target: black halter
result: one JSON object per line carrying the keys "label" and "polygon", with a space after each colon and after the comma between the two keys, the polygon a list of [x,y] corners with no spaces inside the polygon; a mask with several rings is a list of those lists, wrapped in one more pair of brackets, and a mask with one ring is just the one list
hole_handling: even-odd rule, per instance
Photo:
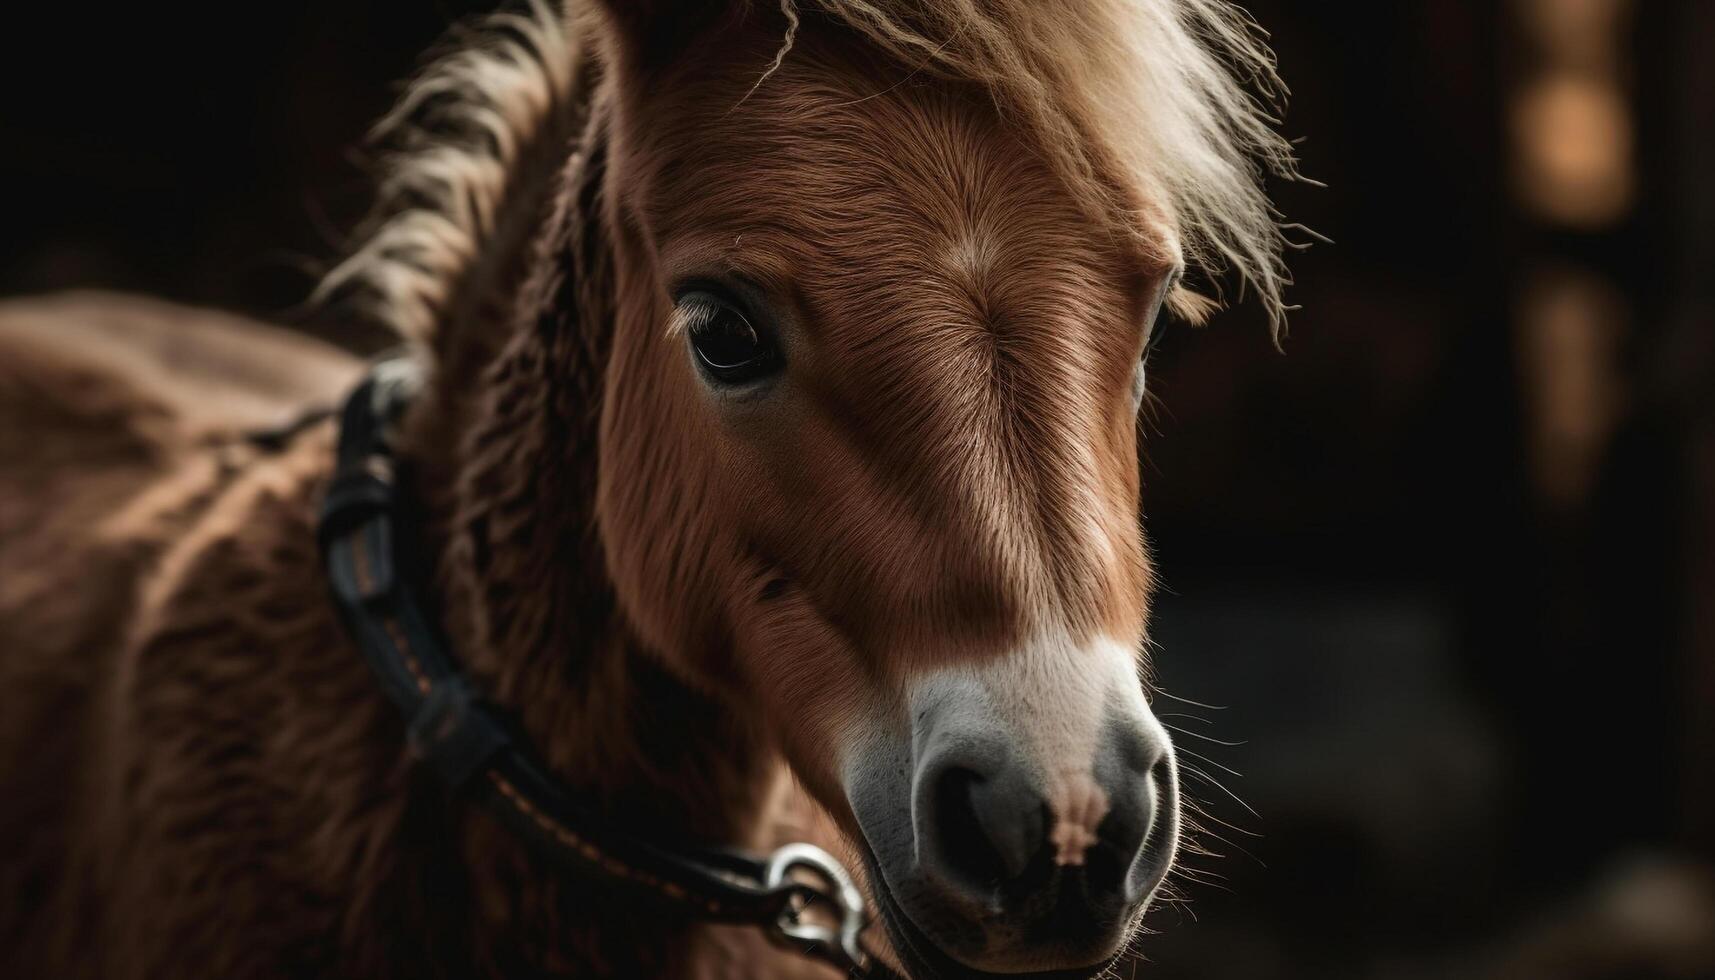
{"label": "black halter", "polygon": [[823,850],[807,843],[789,844],[764,858],[718,849],[689,848],[638,838],[586,807],[544,769],[510,720],[471,689],[424,610],[398,560],[401,513],[389,430],[416,387],[405,360],[380,361],[344,404],[336,470],[323,506],[318,533],[333,595],[351,634],[384,691],[405,718],[413,754],[432,765],[450,787],[479,799],[500,821],[534,845],[545,858],[573,873],[613,881],[706,920],[757,925],[780,943],[861,977],[893,978],[899,975],[865,950],[859,937],[870,921],[864,902],[846,870]]}

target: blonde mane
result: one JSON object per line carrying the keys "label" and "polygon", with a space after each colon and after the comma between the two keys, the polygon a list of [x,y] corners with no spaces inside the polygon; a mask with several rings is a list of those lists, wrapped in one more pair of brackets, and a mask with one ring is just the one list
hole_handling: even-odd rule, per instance
{"label": "blonde mane", "polygon": [[[1159,241],[1160,224],[1149,210],[1162,208],[1186,260],[1215,286],[1228,270],[1256,291],[1278,333],[1288,309],[1283,293],[1290,281],[1281,255],[1288,242],[1262,184],[1268,173],[1297,179],[1293,151],[1265,106],[1286,94],[1259,29],[1241,9],[1218,0],[781,0],[791,22],[798,18],[794,3],[807,3],[852,28],[900,60],[942,75],[978,82],[1039,135],[1041,147],[1066,178],[1151,243]],[[1177,313],[1198,320],[1208,304],[1182,291],[1173,302]],[[1117,169],[1120,187],[1102,177]]]}
{"label": "blonde mane", "polygon": [[[1297,178],[1293,154],[1265,106],[1285,95],[1272,56],[1246,13],[1219,0],[779,0],[789,28],[767,77],[788,53],[804,7],[839,22],[916,71],[978,83],[1037,137],[1050,161],[1105,214],[1156,247],[1166,231],[1169,260],[1183,256],[1215,289],[1229,271],[1255,291],[1278,333],[1286,315],[1285,234],[1262,184],[1268,174]],[[385,163],[375,213],[358,246],[321,281],[314,298],[350,297],[358,310],[404,338],[423,343],[432,338],[484,253],[524,157],[545,127],[579,109],[579,84],[592,27],[586,3],[566,2],[564,12],[543,0],[529,0],[522,12],[494,14],[463,33],[462,44],[428,66],[375,131],[398,148]],[[1169,301],[1178,314],[1199,321],[1214,304],[1178,289]]]}

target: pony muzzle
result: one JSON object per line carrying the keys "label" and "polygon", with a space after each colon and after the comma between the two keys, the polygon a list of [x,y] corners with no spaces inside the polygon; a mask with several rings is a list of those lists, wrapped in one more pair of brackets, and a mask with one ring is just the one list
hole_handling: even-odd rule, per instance
{"label": "pony muzzle", "polygon": [[1130,652],[1111,644],[1102,651],[1060,649],[1063,665],[1046,664],[1043,650],[989,665],[946,669],[913,685],[907,732],[875,737],[847,768],[848,795],[863,832],[882,904],[905,958],[925,961],[931,976],[952,967],[1015,972],[1100,970],[1122,949],[1172,863],[1178,838],[1178,787],[1171,742],[1144,701]]}

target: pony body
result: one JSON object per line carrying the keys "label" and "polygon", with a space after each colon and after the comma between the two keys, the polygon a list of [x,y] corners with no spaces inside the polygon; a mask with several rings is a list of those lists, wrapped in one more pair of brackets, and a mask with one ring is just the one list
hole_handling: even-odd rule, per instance
{"label": "pony body", "polygon": [[[332,307],[368,311],[415,343],[427,382],[399,435],[424,564],[451,647],[487,696],[512,712],[552,770],[596,809],[642,834],[756,849],[807,836],[863,866],[907,965],[924,977],[1105,966],[1128,940],[1172,861],[1177,835],[1176,769],[1142,691],[1140,653],[1152,574],[1137,521],[1135,399],[1145,340],[1163,304],[1194,305],[1175,285],[1186,263],[1227,261],[1279,307],[1278,235],[1256,190],[1252,159],[1286,160],[1205,39],[1266,68],[1240,21],[1213,3],[1089,3],[1062,19],[1024,3],[947,16],[911,3],[709,8],[663,2],[503,17],[411,88],[394,122],[405,135],[370,235],[322,285]],[[0,485],[0,772],[0,969],[12,975],[144,977],[194,970],[225,975],[733,977],[827,975],[748,930],[711,927],[552,873],[412,764],[402,729],[334,618],[315,550],[314,516],[332,466],[332,425],[313,423],[256,448],[241,433],[332,399],[358,369],[346,356],[251,325],[209,341],[208,314],[107,300],[15,305],[0,314],[0,405],[9,433]],[[783,371],[742,391],[701,372],[685,297],[714,290],[778,345]],[[1137,103],[1160,89],[1137,140],[1122,139],[1103,105]],[[106,317],[119,322],[120,347],[66,342],[62,331]]]}
{"label": "pony body", "polygon": [[[337,399],[362,366],[333,349],[229,316],[126,297],[87,295],[0,304],[0,409],[7,420],[0,482],[0,689],[0,769],[7,785],[0,820],[0,974],[23,977],[284,976],[442,977],[555,975],[741,977],[831,975],[737,927],[697,927],[644,905],[615,904],[603,885],[556,879],[484,816],[462,807],[405,755],[403,727],[348,640],[327,599],[313,529],[335,437],[325,421],[294,435],[284,450],[258,449],[243,436]],[[810,836],[835,846],[817,813],[761,771],[728,789],[743,801],[705,800],[703,813],[768,810],[769,818],[736,835],[759,846]],[[618,680],[587,689],[601,725],[628,711],[655,711],[644,737],[674,744],[700,722],[695,701],[658,676],[640,676],[630,704]],[[718,765],[686,780],[721,785]],[[665,821],[653,797],[641,820]]]}

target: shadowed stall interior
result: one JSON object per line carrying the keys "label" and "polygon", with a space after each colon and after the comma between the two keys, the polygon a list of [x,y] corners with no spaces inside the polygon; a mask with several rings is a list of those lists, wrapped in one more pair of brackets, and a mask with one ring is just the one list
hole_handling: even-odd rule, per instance
{"label": "shadowed stall interior", "polygon": [[[1151,356],[1143,429],[1142,496],[1158,589],[1151,614],[1152,660],[1164,690],[1153,706],[1179,746],[1183,791],[1205,814],[1176,886],[1183,900],[1154,909],[1142,976],[1293,978],[1695,978],[1715,975],[1715,393],[1715,137],[1705,122],[1715,110],[1715,15],[1705,3],[1622,0],[1293,4],[1262,0],[1247,6],[1266,28],[1292,92],[1282,125],[1318,187],[1284,183],[1272,190],[1283,214],[1333,240],[1293,257],[1290,328],[1276,351],[1262,306],[1239,296],[1204,329],[1174,324]],[[302,303],[369,202],[365,134],[450,18],[488,9],[486,3],[311,2],[268,9],[260,28],[239,31],[192,7],[114,7],[91,32],[73,15],[32,9],[18,36],[79,38],[79,45],[0,65],[10,97],[0,109],[0,293],[89,288],[137,290],[298,325],[364,354],[387,342],[380,332],[311,321]]]}

